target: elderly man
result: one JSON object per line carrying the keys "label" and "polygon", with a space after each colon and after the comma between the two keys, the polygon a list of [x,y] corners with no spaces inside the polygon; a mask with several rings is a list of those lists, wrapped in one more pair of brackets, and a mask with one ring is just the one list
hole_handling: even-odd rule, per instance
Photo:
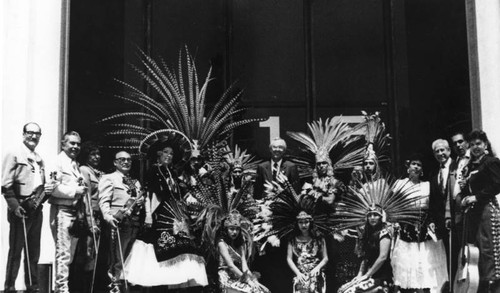
{"label": "elderly man", "polygon": [[37,267],[40,254],[40,238],[43,218],[41,204],[47,194],[52,193],[52,184],[43,185],[45,181],[44,170],[44,163],[42,159],[35,151],[42,133],[38,124],[31,122],[23,126],[23,143],[16,150],[7,152],[2,165],[2,192],[8,204],[8,212],[7,216],[10,227],[9,234],[9,250],[7,258],[5,283],[4,288],[5,292],[15,292],[15,281],[17,277],[23,248],[25,248],[25,282],[28,292],[39,292]]}
{"label": "elderly man", "polygon": [[296,166],[294,163],[287,161],[283,158],[287,148],[286,142],[280,138],[276,138],[271,141],[269,148],[271,155],[271,160],[259,164],[257,168],[257,175],[254,190],[254,199],[260,199],[263,197],[264,189],[264,184],[268,181],[276,180],[276,176],[280,173],[286,176],[296,192],[300,191],[300,185],[298,171]]}
{"label": "elderly man", "polygon": [[114,164],[116,171],[110,174],[103,175],[99,183],[99,204],[104,220],[107,225],[107,232],[110,236],[109,264],[108,273],[111,280],[110,288],[110,292],[115,293],[120,292],[120,280],[123,268],[122,263],[127,257],[139,228],[139,212],[144,200],[142,195],[140,183],[136,180],[131,178],[129,174],[131,169],[132,161],[130,154],[124,151],[121,151],[115,154]]}
{"label": "elderly man", "polygon": [[430,222],[429,227],[436,232],[436,236],[444,241],[449,264],[452,260],[452,267],[448,269],[451,277],[456,267],[455,261],[458,253],[454,248],[450,253],[449,239],[455,240],[456,237],[450,233],[453,223],[452,218],[454,217],[456,204],[453,200],[453,189],[455,185],[456,163],[450,158],[451,150],[448,141],[441,139],[437,139],[432,144],[433,153],[435,158],[439,164],[439,169],[432,176],[430,182],[431,187],[429,203],[429,214]]}
{"label": "elderly man", "polygon": [[77,217],[77,210],[75,206],[78,200],[87,193],[87,188],[83,182],[83,178],[76,159],[80,151],[81,139],[79,134],[74,131],[69,131],[63,135],[62,146],[62,150],[57,158],[55,171],[57,179],[57,183],[49,200],[51,204],[50,217],[50,223],[56,249],[56,269],[55,292],[69,292],[68,280],[69,276],[69,267],[73,260],[78,239],[72,235],[69,231]]}

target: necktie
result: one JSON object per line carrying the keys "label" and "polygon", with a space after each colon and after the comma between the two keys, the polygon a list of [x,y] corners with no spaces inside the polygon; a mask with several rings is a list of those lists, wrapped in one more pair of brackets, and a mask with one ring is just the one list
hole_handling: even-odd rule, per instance
{"label": "necktie", "polygon": [[278,163],[276,162],[274,162],[273,166],[272,177],[273,175],[273,180],[276,180],[278,167]]}
{"label": "necktie", "polygon": [[439,183],[440,189],[443,195],[445,192],[445,184],[444,171],[445,165],[443,164],[442,163],[440,167],[439,178]]}

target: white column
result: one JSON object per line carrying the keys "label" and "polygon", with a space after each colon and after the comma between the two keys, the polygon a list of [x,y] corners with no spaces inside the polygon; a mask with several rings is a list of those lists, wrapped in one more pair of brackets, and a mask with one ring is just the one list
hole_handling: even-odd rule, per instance
{"label": "white column", "polygon": [[471,77],[471,92],[472,100],[473,124],[474,128],[482,128],[488,135],[494,149],[497,153],[500,152],[500,119],[498,118],[500,114],[500,0],[466,0],[468,16],[468,31]]}
{"label": "white column", "polygon": [[[60,136],[63,129],[63,117],[65,113],[65,93],[64,89],[65,79],[65,66],[66,45],[65,31],[66,26],[64,9],[69,5],[69,0],[1,0],[0,5],[0,28],[1,33],[0,42],[0,77],[1,101],[1,152],[3,157],[6,150],[17,147],[22,141],[22,127],[27,122],[33,121],[39,124],[43,133],[37,150],[49,166],[56,156],[59,149]],[[4,288],[5,268],[8,246],[8,224],[6,218],[6,202],[1,198],[0,203],[0,268],[0,288]],[[42,243],[40,263],[52,263],[54,258],[54,247],[49,227],[49,207],[46,203],[44,210],[44,221],[42,233]],[[20,290],[24,288],[22,264],[15,289]]]}

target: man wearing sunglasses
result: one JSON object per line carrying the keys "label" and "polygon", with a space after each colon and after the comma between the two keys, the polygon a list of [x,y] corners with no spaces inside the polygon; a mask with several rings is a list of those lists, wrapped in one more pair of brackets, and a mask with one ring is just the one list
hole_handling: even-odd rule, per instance
{"label": "man wearing sunglasses", "polygon": [[62,144],[62,150],[58,156],[55,165],[56,181],[56,185],[49,200],[51,205],[50,216],[50,225],[56,248],[55,283],[55,292],[62,293],[69,292],[69,269],[74,257],[78,238],[74,236],[70,233],[70,229],[77,217],[76,202],[87,192],[87,188],[83,182],[83,178],[80,172],[76,158],[80,152],[81,140],[80,135],[74,131],[69,131],[63,135]]}
{"label": "man wearing sunglasses", "polygon": [[115,293],[121,292],[120,283],[120,278],[123,269],[122,265],[128,254],[139,229],[139,214],[142,208],[144,199],[142,195],[141,188],[139,181],[130,177],[130,172],[132,164],[132,159],[130,154],[125,151],[121,151],[115,154],[114,163],[116,171],[110,174],[103,175],[99,183],[99,205],[106,223],[106,232],[110,237],[110,247],[108,265],[108,274],[111,280],[110,288],[110,292]]}
{"label": "man wearing sunglasses", "polygon": [[16,150],[7,152],[2,165],[2,191],[8,206],[7,216],[10,228],[9,233],[9,250],[7,258],[4,292],[16,292],[15,283],[20,265],[22,248],[28,247],[24,260],[25,266],[25,282],[28,292],[39,292],[37,267],[40,254],[40,238],[43,218],[41,204],[36,206],[29,205],[33,209],[28,209],[26,204],[36,196],[44,198],[44,193],[51,194],[53,186],[49,184],[45,185],[44,162],[35,149],[38,144],[42,133],[39,125],[31,121],[23,126],[23,143]]}

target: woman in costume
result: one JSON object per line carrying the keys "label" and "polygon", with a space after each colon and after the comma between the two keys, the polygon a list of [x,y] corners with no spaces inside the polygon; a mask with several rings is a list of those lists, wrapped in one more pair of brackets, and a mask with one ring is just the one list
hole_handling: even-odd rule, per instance
{"label": "woman in costume", "polygon": [[156,154],[156,161],[148,172],[147,183],[148,196],[145,202],[146,217],[145,222],[146,227],[151,228],[135,241],[130,254],[125,263],[125,276],[130,283],[147,287],[158,286],[166,286],[170,288],[184,288],[208,285],[204,258],[199,254],[190,229],[190,221],[184,204],[181,200],[179,188],[173,167],[174,155],[174,145],[164,142],[158,142],[149,149]]}
{"label": "woman in costume", "polygon": [[325,239],[321,235],[317,235],[313,228],[312,216],[302,210],[296,218],[297,222],[293,235],[288,244],[287,255],[287,261],[289,266],[296,276],[293,278],[293,293],[322,293],[326,292],[325,275],[323,269],[328,262],[328,258]]}
{"label": "woman in costume", "polygon": [[360,189],[350,189],[348,195],[338,205],[335,221],[338,229],[359,228],[359,237],[356,250],[362,261],[357,276],[340,288],[338,292],[387,292],[392,286],[392,270],[389,258],[393,232],[392,223],[413,224],[419,220],[420,210],[414,203],[421,198],[413,194],[418,190],[413,186],[407,185],[401,186],[387,178],[381,178],[384,180],[370,181],[362,185]]}
{"label": "woman in costume", "polygon": [[362,261],[359,270],[358,275],[354,278],[352,282],[361,283],[370,279],[374,280],[374,286],[377,286],[379,291],[387,290],[392,284],[392,270],[389,256],[390,252],[392,235],[390,230],[383,221],[383,210],[379,207],[373,206],[366,215],[366,222],[363,231],[359,240],[359,250]]}
{"label": "woman in costume", "polygon": [[500,160],[493,156],[488,138],[485,132],[480,130],[474,130],[469,134],[468,139],[471,155],[471,159],[467,167],[468,171],[465,175],[466,181],[461,183],[462,208],[466,208],[466,241],[476,245],[479,249],[480,254],[478,263],[480,280],[479,285],[478,292],[500,292],[500,210],[496,195],[500,193]]}
{"label": "woman in costume", "polygon": [[420,220],[413,225],[401,224],[399,234],[394,246],[392,258],[392,265],[395,285],[399,287],[401,292],[439,292],[444,284],[448,279],[446,256],[444,245],[442,240],[437,240],[433,232],[427,229],[427,215],[429,204],[430,185],[428,181],[422,181],[421,177],[423,174],[422,157],[417,154],[411,156],[406,164],[407,168],[408,178],[401,179],[396,182],[396,186],[400,188],[407,186],[414,186],[416,189],[412,196],[421,198],[413,203],[420,211]]}
{"label": "woman in costume", "polygon": [[244,220],[239,212],[235,210],[230,212],[224,221],[219,233],[217,244],[218,251],[219,265],[218,271],[220,288],[224,293],[229,292],[242,292],[249,293],[270,292],[267,288],[260,284],[257,279],[248,268],[247,259],[250,251],[248,251],[252,244],[251,237],[252,237],[245,227]]}

